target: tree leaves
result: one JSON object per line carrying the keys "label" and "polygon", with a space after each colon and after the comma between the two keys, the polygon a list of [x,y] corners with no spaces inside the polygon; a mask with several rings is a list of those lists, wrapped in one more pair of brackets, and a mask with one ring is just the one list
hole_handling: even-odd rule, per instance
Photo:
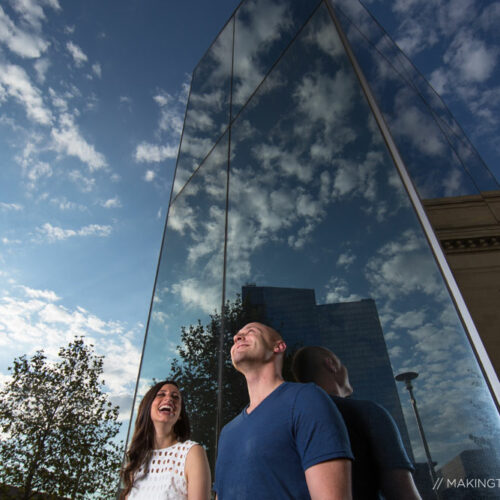
{"label": "tree leaves", "polygon": [[121,459],[120,445],[112,441],[119,431],[118,408],[110,404],[108,395],[104,392],[101,378],[103,370],[103,357],[96,355],[92,345],[85,344],[83,337],[77,337],[59,352],[59,361],[50,363],[42,351],[38,351],[29,359],[24,355],[14,359],[11,371],[11,380],[0,389],[0,428],[4,436],[0,443],[0,482],[22,488],[26,499],[30,498],[33,492],[43,492],[73,499],[90,498],[97,494],[98,498],[113,498]]}

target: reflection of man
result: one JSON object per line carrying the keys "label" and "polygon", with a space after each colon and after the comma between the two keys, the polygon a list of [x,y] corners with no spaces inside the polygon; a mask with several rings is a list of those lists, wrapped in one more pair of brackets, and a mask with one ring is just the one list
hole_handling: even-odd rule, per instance
{"label": "reflection of man", "polygon": [[350,499],[350,485],[351,453],[346,430],[338,411],[324,392],[312,384],[300,384],[284,382],[281,373],[286,345],[278,332],[260,323],[249,323],[235,335],[231,354],[233,365],[246,377],[250,403],[239,415],[224,427],[219,440],[214,489],[219,500],[249,499],[253,500],[300,499],[327,500]]}
{"label": "reflection of man", "polygon": [[349,381],[347,369],[335,354],[323,347],[310,346],[299,349],[293,359],[292,370],[296,379],[301,382],[314,382],[324,389],[332,397],[343,417],[347,427],[355,459],[352,472],[353,488],[353,498],[366,500],[381,498],[379,492],[388,500],[416,500],[421,498],[415,486],[411,473],[414,469],[406,453],[396,424],[388,412],[381,406],[371,401],[348,399],[353,391]]}

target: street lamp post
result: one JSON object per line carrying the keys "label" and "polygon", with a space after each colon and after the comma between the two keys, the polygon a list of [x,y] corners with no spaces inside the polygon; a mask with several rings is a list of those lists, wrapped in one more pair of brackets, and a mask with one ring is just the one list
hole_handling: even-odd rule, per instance
{"label": "street lamp post", "polygon": [[430,475],[432,480],[432,484],[435,485],[437,479],[433,463],[430,452],[424,432],[421,420],[419,414],[416,401],[413,392],[413,387],[411,383],[412,380],[418,377],[418,372],[405,372],[397,375],[395,379],[400,382],[404,382],[408,391],[410,395],[410,400],[413,408],[417,423],[419,432],[421,437],[427,460]]}

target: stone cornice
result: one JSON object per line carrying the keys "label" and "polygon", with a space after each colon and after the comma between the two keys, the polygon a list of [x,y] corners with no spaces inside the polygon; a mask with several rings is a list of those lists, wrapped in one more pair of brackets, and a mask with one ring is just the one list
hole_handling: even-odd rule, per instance
{"label": "stone cornice", "polygon": [[500,234],[496,235],[471,238],[463,238],[445,239],[441,240],[441,244],[446,254],[468,252],[495,251],[500,251]]}

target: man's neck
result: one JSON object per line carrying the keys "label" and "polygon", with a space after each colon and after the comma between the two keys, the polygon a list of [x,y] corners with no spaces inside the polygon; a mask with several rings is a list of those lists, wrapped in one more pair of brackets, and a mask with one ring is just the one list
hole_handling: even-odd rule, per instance
{"label": "man's neck", "polygon": [[244,375],[247,381],[250,403],[247,409],[247,413],[251,413],[260,403],[280,385],[284,382],[283,378],[279,372],[278,374],[272,366],[273,369],[263,369],[246,372]]}

